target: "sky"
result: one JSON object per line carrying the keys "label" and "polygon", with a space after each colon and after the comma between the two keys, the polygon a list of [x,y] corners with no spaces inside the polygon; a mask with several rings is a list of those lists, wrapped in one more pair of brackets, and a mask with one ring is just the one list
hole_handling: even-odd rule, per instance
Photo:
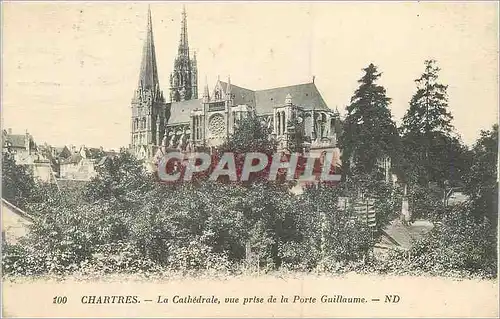
{"label": "sky", "polygon": [[[311,82],[313,77],[318,88],[330,108],[338,108],[343,115],[367,64],[374,63],[382,73],[379,83],[385,87],[392,102],[390,106],[394,120],[399,124],[416,89],[414,81],[423,72],[425,59],[436,59],[441,70],[440,81],[448,85],[449,109],[454,117],[453,124],[465,143],[471,145],[481,132],[498,122],[498,5],[497,1],[479,2],[462,2],[271,2],[225,3],[187,2],[189,48],[197,52],[200,93],[207,79],[211,88],[219,77],[225,81],[230,74],[232,84],[252,89],[262,89]],[[2,13],[2,128],[12,128],[14,133],[30,132],[38,144],[102,146],[109,149],[128,145],[130,141],[131,98],[137,86],[143,44],[146,33],[147,3],[120,2],[98,3],[4,2]],[[182,4],[178,2],[151,2],[154,37],[161,88],[168,93],[168,81],[179,42]]]}

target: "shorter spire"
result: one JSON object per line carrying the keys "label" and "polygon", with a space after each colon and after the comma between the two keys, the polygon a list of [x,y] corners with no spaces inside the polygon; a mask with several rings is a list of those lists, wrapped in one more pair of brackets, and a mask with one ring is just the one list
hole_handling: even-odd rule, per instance
{"label": "shorter spire", "polygon": [[189,56],[189,47],[188,43],[187,26],[187,17],[186,8],[184,4],[183,7],[181,22],[181,35],[179,45],[179,51],[178,49],[179,56]]}
{"label": "shorter spire", "polygon": [[226,91],[226,94],[228,98],[231,98],[231,90],[232,92],[231,81],[230,76],[229,74],[228,79]]}
{"label": "shorter spire", "polygon": [[210,99],[209,92],[209,88],[207,78],[207,76],[205,76],[205,84],[203,96],[203,102],[208,103]]}

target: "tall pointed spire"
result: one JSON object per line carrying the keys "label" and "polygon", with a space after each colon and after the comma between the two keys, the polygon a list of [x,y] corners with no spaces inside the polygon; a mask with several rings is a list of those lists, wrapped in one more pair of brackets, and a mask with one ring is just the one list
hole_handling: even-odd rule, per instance
{"label": "tall pointed spire", "polygon": [[181,32],[178,51],[178,54],[174,61],[174,69],[171,75],[170,94],[171,101],[176,102],[185,100],[196,99],[198,98],[198,81],[196,57],[190,58],[189,49],[187,29],[187,15],[185,6],[183,6],[181,22]]}
{"label": "tall pointed spire", "polygon": [[131,148],[135,155],[139,157],[151,158],[156,151],[156,147],[159,143],[161,138],[165,132],[165,125],[167,121],[165,110],[166,108],[164,97],[159,85],[157,65],[153,33],[151,10],[148,5],[146,35],[143,48],[139,77],[139,83],[131,102],[132,113],[131,122]]}
{"label": "tall pointed spire", "polygon": [[139,86],[143,89],[150,89],[155,90],[159,85],[157,66],[156,59],[155,48],[153,36],[152,24],[151,11],[148,4],[147,31],[146,29],[147,35],[144,44],[142,58],[140,73],[139,78]]}
{"label": "tall pointed spire", "polygon": [[186,8],[184,4],[183,7],[181,25],[181,34],[179,46],[179,52],[178,50],[179,55],[189,56],[189,47],[188,43],[187,26],[187,17]]}

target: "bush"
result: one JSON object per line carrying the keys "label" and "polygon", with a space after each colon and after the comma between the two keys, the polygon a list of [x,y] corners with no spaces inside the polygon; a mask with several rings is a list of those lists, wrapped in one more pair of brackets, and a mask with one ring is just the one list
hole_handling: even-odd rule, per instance
{"label": "bush", "polygon": [[21,275],[32,276],[47,273],[45,257],[35,252],[37,251],[30,250],[19,244],[10,244],[4,243],[2,250],[2,275]]}
{"label": "bush", "polygon": [[160,269],[155,262],[149,259],[144,257],[136,247],[130,243],[126,242],[116,242],[98,246],[90,259],[84,260],[80,265],[80,271],[84,273],[93,274],[118,273],[141,273],[150,272]]}
{"label": "bush", "polygon": [[280,249],[280,256],[282,260],[281,268],[282,267],[289,270],[302,271],[309,271],[315,268],[319,262],[321,258],[321,253],[315,245],[311,245],[311,243],[306,241],[300,242],[289,242],[281,244]]}
{"label": "bush", "polygon": [[443,192],[444,190],[434,185],[430,185],[429,187],[425,187],[417,185],[413,185],[409,190],[408,196],[409,198],[409,208],[412,213],[412,220],[423,218],[433,219],[437,218],[441,218],[440,214],[444,211],[443,198],[444,194]]}
{"label": "bush", "polygon": [[426,274],[440,276],[454,276],[467,277],[474,274],[485,277],[495,277],[497,273],[496,236],[495,227],[489,223],[488,219],[476,220],[472,217],[468,205],[463,205],[444,213],[440,221],[436,223],[436,227],[431,231],[430,235],[416,242],[409,251],[391,251],[386,259],[378,261],[374,266],[374,270],[385,273],[409,274]]}
{"label": "bush", "polygon": [[[3,273],[18,275],[61,274],[80,272],[89,274],[121,272],[144,273],[167,271],[193,272],[211,270],[219,272],[233,271],[245,265],[247,249],[259,258],[258,263],[261,268],[269,270],[279,268],[292,270],[332,272],[363,271],[442,274],[460,272],[496,274],[496,227],[476,213],[480,207],[465,206],[448,212],[440,206],[440,192],[430,188],[415,187],[410,190],[411,209],[419,216],[431,216],[439,223],[430,236],[415,244],[409,252],[392,252],[386,260],[378,261],[369,258],[374,239],[370,229],[352,218],[353,212],[338,209],[339,195],[354,197],[360,192],[375,199],[378,227],[383,227],[401,209],[401,190],[368,176],[356,176],[338,187],[323,185],[306,189],[302,195],[296,196],[290,193],[287,185],[258,180],[246,185],[233,185],[201,180],[195,184],[164,185],[156,183],[144,172],[141,163],[125,152],[105,163],[80,198],[48,187],[40,196],[31,197],[27,206],[36,219],[26,239],[14,245],[5,244],[3,252]],[[262,138],[258,147],[269,150],[274,147]],[[245,147],[245,141],[239,140],[228,146],[239,149]]]}
{"label": "bush", "polygon": [[208,269],[218,271],[229,271],[231,268],[231,263],[227,257],[227,255],[222,253],[214,253],[212,248],[203,244],[198,241],[192,241],[182,247],[173,247],[168,259],[168,264],[170,269],[185,271]]}

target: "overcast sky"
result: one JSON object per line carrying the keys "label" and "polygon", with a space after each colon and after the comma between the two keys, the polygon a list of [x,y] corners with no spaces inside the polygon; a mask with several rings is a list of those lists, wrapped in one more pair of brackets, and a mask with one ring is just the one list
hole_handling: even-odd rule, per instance
{"label": "overcast sky", "polygon": [[[373,62],[383,74],[379,83],[386,87],[388,96],[392,98],[391,108],[394,119],[399,123],[415,90],[414,80],[422,74],[424,59],[435,58],[442,70],[440,76],[442,83],[448,84],[450,110],[455,118],[453,123],[467,144],[473,143],[481,129],[488,129],[498,120],[498,5],[496,1],[467,3],[397,3],[393,2],[375,3],[346,2],[316,3],[187,3],[189,44],[191,49],[197,51],[200,92],[207,76],[210,87],[214,85],[218,75],[225,81],[230,73],[232,84],[254,89],[261,89],[310,82],[315,74],[315,82],[328,105],[344,114],[364,67]],[[146,24],[147,3],[95,3],[3,3],[2,125],[20,133],[30,131],[38,143],[87,145],[114,148],[129,145],[130,101],[137,83]],[[161,86],[166,93],[180,36],[181,3],[157,3],[151,3],[154,36]]]}

